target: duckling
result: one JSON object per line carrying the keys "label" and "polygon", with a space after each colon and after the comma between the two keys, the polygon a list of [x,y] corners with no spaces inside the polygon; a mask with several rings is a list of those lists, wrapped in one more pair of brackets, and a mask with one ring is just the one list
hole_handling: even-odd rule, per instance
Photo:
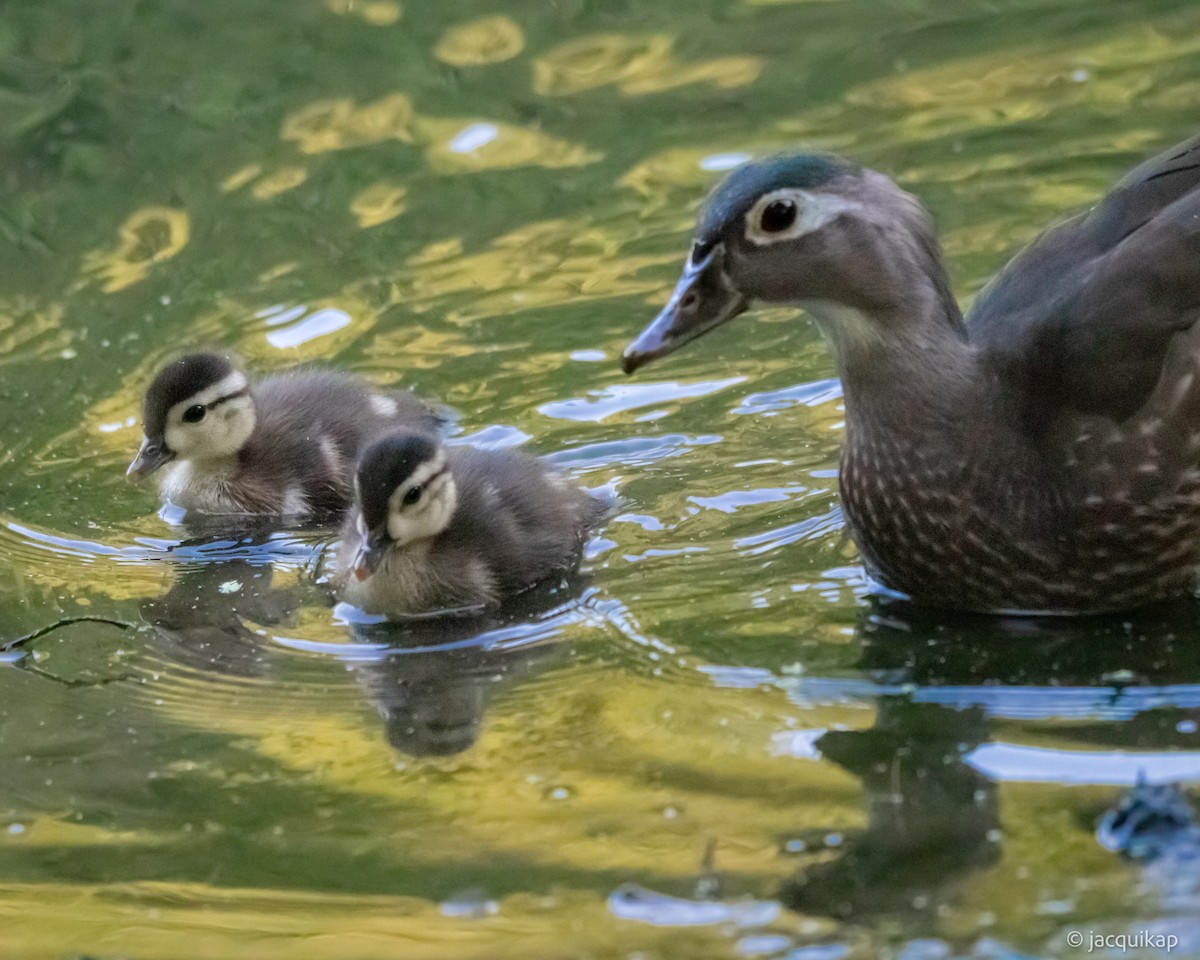
{"label": "duckling", "polygon": [[569,569],[577,562],[585,535],[606,510],[601,501],[576,486],[545,461],[509,452],[463,447],[446,448],[431,434],[400,430],[372,443],[363,453],[356,475],[356,503],[344,527],[334,585],[341,599],[369,613],[398,618],[418,613],[487,607]]}
{"label": "duckling", "polygon": [[410,393],[379,393],[358,378],[332,371],[306,368],[268,377],[252,387],[246,375],[227,357],[206,352],[181,357],[160,370],[145,394],[143,409],[144,442],[126,474],[134,483],[166,467],[159,485],[164,498],[181,507],[203,513],[304,517],[340,511],[350,503],[354,464],[364,443],[398,426],[436,434],[442,420]]}

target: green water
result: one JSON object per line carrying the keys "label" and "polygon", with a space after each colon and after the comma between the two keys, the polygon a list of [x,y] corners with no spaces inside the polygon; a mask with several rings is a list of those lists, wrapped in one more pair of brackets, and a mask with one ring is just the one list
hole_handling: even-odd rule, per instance
{"label": "green water", "polygon": [[[1190,607],[1106,623],[1028,626],[891,618],[871,610],[834,496],[842,414],[830,359],[808,321],[777,312],[746,318],[627,381],[618,354],[666,297],[686,252],[693,207],[729,156],[806,145],[843,152],[893,175],[932,207],[963,299],[1052,219],[1087,204],[1137,160],[1194,131],[1200,99],[1200,10],[1192,0],[725,0],[456,4],[385,0],[9,0],[0,18],[0,640],[86,616],[31,643],[0,672],[0,957],[623,958],[1081,956],[1069,936],[1155,929],[1182,937],[1172,956],[1200,956],[1200,879],[1180,890],[1097,843],[1095,821],[1143,769],[1184,784],[1200,779],[1200,616]],[[187,347],[231,346],[258,372],[318,360],[445,400],[465,434],[555,455],[587,486],[612,485],[622,505],[593,542],[580,582],[494,623],[408,634],[389,647],[342,624],[319,582],[330,535],[317,529],[205,545],[159,517],[153,491],[125,487],[141,392],[157,364]]]}

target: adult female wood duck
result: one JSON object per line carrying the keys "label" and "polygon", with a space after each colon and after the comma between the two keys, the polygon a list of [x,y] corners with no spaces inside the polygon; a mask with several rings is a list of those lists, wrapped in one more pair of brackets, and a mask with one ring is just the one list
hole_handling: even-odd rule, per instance
{"label": "adult female wood duck", "polygon": [[443,421],[411,393],[376,391],[360,379],[338,372],[308,367],[268,377],[252,387],[244,373],[226,356],[202,353],[183,356],[162,368],[146,391],[143,408],[144,442],[126,474],[134,482],[166,467],[161,484],[162,494],[177,506],[207,514],[285,515],[296,519],[343,510],[350,503],[354,467],[363,444],[399,426],[437,433]]}
{"label": "adult female wood duck", "polygon": [[1200,255],[1200,136],[1135,168],[1093,210],[1049,231],[1013,260],[978,297],[965,324],[953,297],[931,221],[919,202],[882,175],[835,158],[794,155],[746,165],[733,172],[706,201],[685,273],[665,309],[625,352],[624,369],[629,373],[742,313],[754,301],[804,307],[832,345],[845,394],[846,427],[839,486],[850,527],[870,571],[883,585],[920,603],[987,612],[1096,612],[1149,603],[1192,585],[1200,552]]}

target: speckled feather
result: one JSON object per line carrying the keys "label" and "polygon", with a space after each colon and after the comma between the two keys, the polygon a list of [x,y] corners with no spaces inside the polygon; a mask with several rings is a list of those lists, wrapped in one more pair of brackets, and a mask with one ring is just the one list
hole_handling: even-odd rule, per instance
{"label": "speckled feather", "polygon": [[[933,225],[917,200],[881,174],[821,157],[776,158],[746,165],[717,187],[701,213],[695,242],[708,261],[696,257],[676,296],[632,351],[637,366],[695,338],[695,318],[721,317],[720,308],[696,306],[706,297],[728,297],[726,319],[752,301],[802,305],[833,344],[845,398],[846,430],[840,485],[848,521],[868,567],[885,585],[923,603],[982,611],[1091,612],[1138,605],[1176,594],[1195,582],[1200,550],[1200,244],[1200,136],[1140,165],[1091,211],[1049,231],[1011,262],[979,296],[965,323],[950,288]],[[834,214],[810,230],[769,238],[769,227],[745,222],[757,199],[775,190],[792,191],[793,210],[825,203]]]}
{"label": "speckled feather", "polygon": [[976,367],[972,391],[944,397],[946,422],[934,428],[887,430],[887,416],[869,413],[903,398],[869,398],[848,431],[840,483],[856,538],[876,575],[888,585],[925,602],[982,610],[1056,611],[1118,609],[1172,596],[1193,584],[1200,551],[1200,327],[1200,155],[1198,138],[1142,166],[1091,212],[1049,232],[1012,262],[979,297],[966,325]]}

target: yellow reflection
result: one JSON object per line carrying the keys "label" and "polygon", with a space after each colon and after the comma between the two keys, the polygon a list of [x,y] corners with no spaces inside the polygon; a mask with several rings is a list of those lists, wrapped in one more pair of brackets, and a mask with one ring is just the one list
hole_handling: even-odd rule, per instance
{"label": "yellow reflection", "polygon": [[258,282],[262,284],[267,284],[297,270],[300,265],[296,260],[278,264],[271,267],[259,274],[258,278]]}
{"label": "yellow reflection", "polygon": [[[87,599],[102,596],[122,601],[162,595],[175,573],[167,565],[124,560],[114,555],[114,546],[89,539],[86,531],[67,533],[34,526],[24,518],[0,514],[0,555],[20,573],[17,583],[18,596],[26,599],[30,606],[54,605],[52,597],[66,591],[75,597],[82,585],[86,584]],[[43,663],[52,667],[53,650]],[[143,548],[133,548],[134,555],[142,555]]]}
{"label": "yellow reflection", "polygon": [[417,127],[421,139],[428,142],[427,161],[432,168],[441,172],[454,172],[512,168],[529,165],[557,168],[585,165],[600,160],[602,154],[529,128],[494,122],[478,122],[437,118],[421,118]]}
{"label": "yellow reflection", "polygon": [[71,332],[62,328],[63,307],[57,303],[40,308],[33,300],[19,298],[8,302],[0,302],[0,365],[21,361],[49,359],[61,355],[69,348],[72,338]]}
{"label": "yellow reflection", "polygon": [[284,120],[281,132],[282,139],[297,142],[302,152],[313,154],[364,146],[391,140],[411,142],[413,113],[411,101],[406,95],[395,93],[359,107],[349,98],[319,100],[299,109]]}
{"label": "yellow reflection", "polygon": [[[666,150],[649,156],[626,173],[618,182],[620,186],[627,187],[647,196],[658,196],[667,191],[682,190],[692,193],[709,185],[724,171],[730,169],[749,158],[749,154],[720,154],[710,148],[685,147]],[[710,164],[705,163],[709,160],[717,161]]]}
{"label": "yellow reflection", "polygon": [[254,184],[251,192],[255,199],[262,200],[267,200],[297,187],[307,179],[307,169],[300,167],[284,167],[267,175]]}
{"label": "yellow reflection", "polygon": [[[531,753],[528,720],[495,708],[486,718],[481,738],[451,776],[396,777],[395,756],[377,727],[362,724],[358,711],[310,709],[290,712],[288,724],[273,723],[281,704],[265,684],[259,697],[242,697],[235,709],[197,711],[195,703],[165,696],[159,708],[170,721],[231,735],[284,770],[302,773],[307,782],[356,798],[371,798],[378,833],[387,837],[403,824],[422,822],[420,851],[436,850],[440,864],[524,860],[532,849],[539,863],[564,870],[645,871],[694,879],[697,865],[696,824],[720,838],[723,869],[762,882],[772,879],[778,837],[807,816],[822,816],[828,824],[831,804],[838,804],[833,820],[839,829],[861,825],[858,780],[828,764],[794,763],[781,781],[779,760],[766,748],[790,709],[781,693],[748,700],[745,691],[679,684],[671,687],[632,676],[598,693],[594,684],[552,686],[538,702],[540,735],[571,746],[547,764],[536,746]],[[804,717],[812,726],[870,722],[869,711],[809,710]],[[453,815],[464,801],[485,791],[488,803],[470,803],[470,816]],[[665,780],[630,771],[672,770]],[[394,854],[403,858],[406,832]],[[447,811],[444,817],[428,816],[425,811]]]}
{"label": "yellow reflection", "polygon": [[84,255],[83,273],[97,276],[102,282],[104,292],[116,292],[146,278],[154,265],[173,258],[189,242],[190,222],[186,210],[163,207],[146,207],[132,214],[118,229],[118,246],[114,249],[93,251]]}
{"label": "yellow reflection", "polygon": [[373,0],[362,5],[360,15],[364,22],[377,26],[387,26],[397,23],[402,17],[402,6],[393,0]]}
{"label": "yellow reflection", "polygon": [[419,265],[452,259],[462,254],[464,247],[462,238],[457,237],[428,244],[407,261],[410,265]]}
{"label": "yellow reflection", "polygon": [[673,39],[665,34],[648,35],[598,34],[562,43],[534,62],[534,92],[549,96],[566,96],[609,85],[616,85],[627,95],[643,95],[697,83],[709,83],[724,88],[744,86],[754,81],[761,72],[762,62],[758,57],[729,57],[689,64],[678,61],[672,53]]}
{"label": "yellow reflection", "polygon": [[749,85],[759,77],[763,65],[758,57],[741,56],[708,60],[692,66],[669,63],[665,69],[645,72],[630,77],[621,84],[622,91],[630,95],[641,95],[659,92],[697,83],[708,83],[723,90]]}
{"label": "yellow reflection", "polygon": [[260,175],[263,167],[259,164],[251,164],[241,168],[230,175],[219,184],[220,191],[224,193],[236,191]]}
{"label": "yellow reflection", "polygon": [[524,47],[524,37],[519,25],[508,16],[496,15],[471,21],[449,29],[437,43],[434,52],[438,59],[453,66],[464,67],[494,64],[508,60],[518,55]]}
{"label": "yellow reflection", "polygon": [[395,0],[326,0],[325,6],[329,11],[339,15],[356,15],[366,23],[376,26],[389,26],[398,22],[402,17],[403,9],[400,3]]}
{"label": "yellow reflection", "polygon": [[601,158],[602,154],[533,129],[500,122],[417,116],[407,95],[396,93],[359,107],[350,99],[320,100],[305,106],[285,119],[281,133],[283,139],[297,142],[303,152],[312,154],[364,146],[392,140],[425,144],[429,166],[444,173],[509,168],[530,165],[557,168],[589,164]]}
{"label": "yellow reflection", "polygon": [[1149,27],[1090,44],[1007,49],[1001,54],[965,58],[864,85],[850,94],[849,101],[869,106],[895,106],[907,109],[968,112],[962,121],[990,125],[1034,118],[1046,115],[1053,106],[1076,103],[1128,106],[1154,85],[1154,67],[1172,59],[1200,51],[1200,36],[1185,34],[1169,36]]}
{"label": "yellow reflection", "polygon": [[388,221],[399,215],[405,210],[407,191],[405,187],[381,181],[362,190],[351,199],[350,209],[363,229],[369,228]]}
{"label": "yellow reflection", "polygon": [[370,348],[372,380],[384,384],[406,385],[406,371],[439,369],[454,357],[469,357],[477,352],[478,347],[466,341],[460,332],[431,330],[411,320],[375,337]]}
{"label": "yellow reflection", "polygon": [[661,281],[650,268],[674,261],[676,256],[621,256],[624,233],[619,224],[599,226],[589,219],[556,219],[526,225],[496,239],[489,248],[475,253],[438,259],[428,248],[407,263],[409,269],[401,279],[405,308],[416,312],[435,308],[452,322],[466,324],[485,317],[506,315],[533,308],[592,299],[645,294],[659,290]]}
{"label": "yellow reflection", "polygon": [[656,72],[661,64],[669,61],[672,39],[666,35],[639,36],[619,34],[600,34],[575,39],[559,45],[534,62],[533,88],[538,94],[564,96],[623,82],[638,73]]}

